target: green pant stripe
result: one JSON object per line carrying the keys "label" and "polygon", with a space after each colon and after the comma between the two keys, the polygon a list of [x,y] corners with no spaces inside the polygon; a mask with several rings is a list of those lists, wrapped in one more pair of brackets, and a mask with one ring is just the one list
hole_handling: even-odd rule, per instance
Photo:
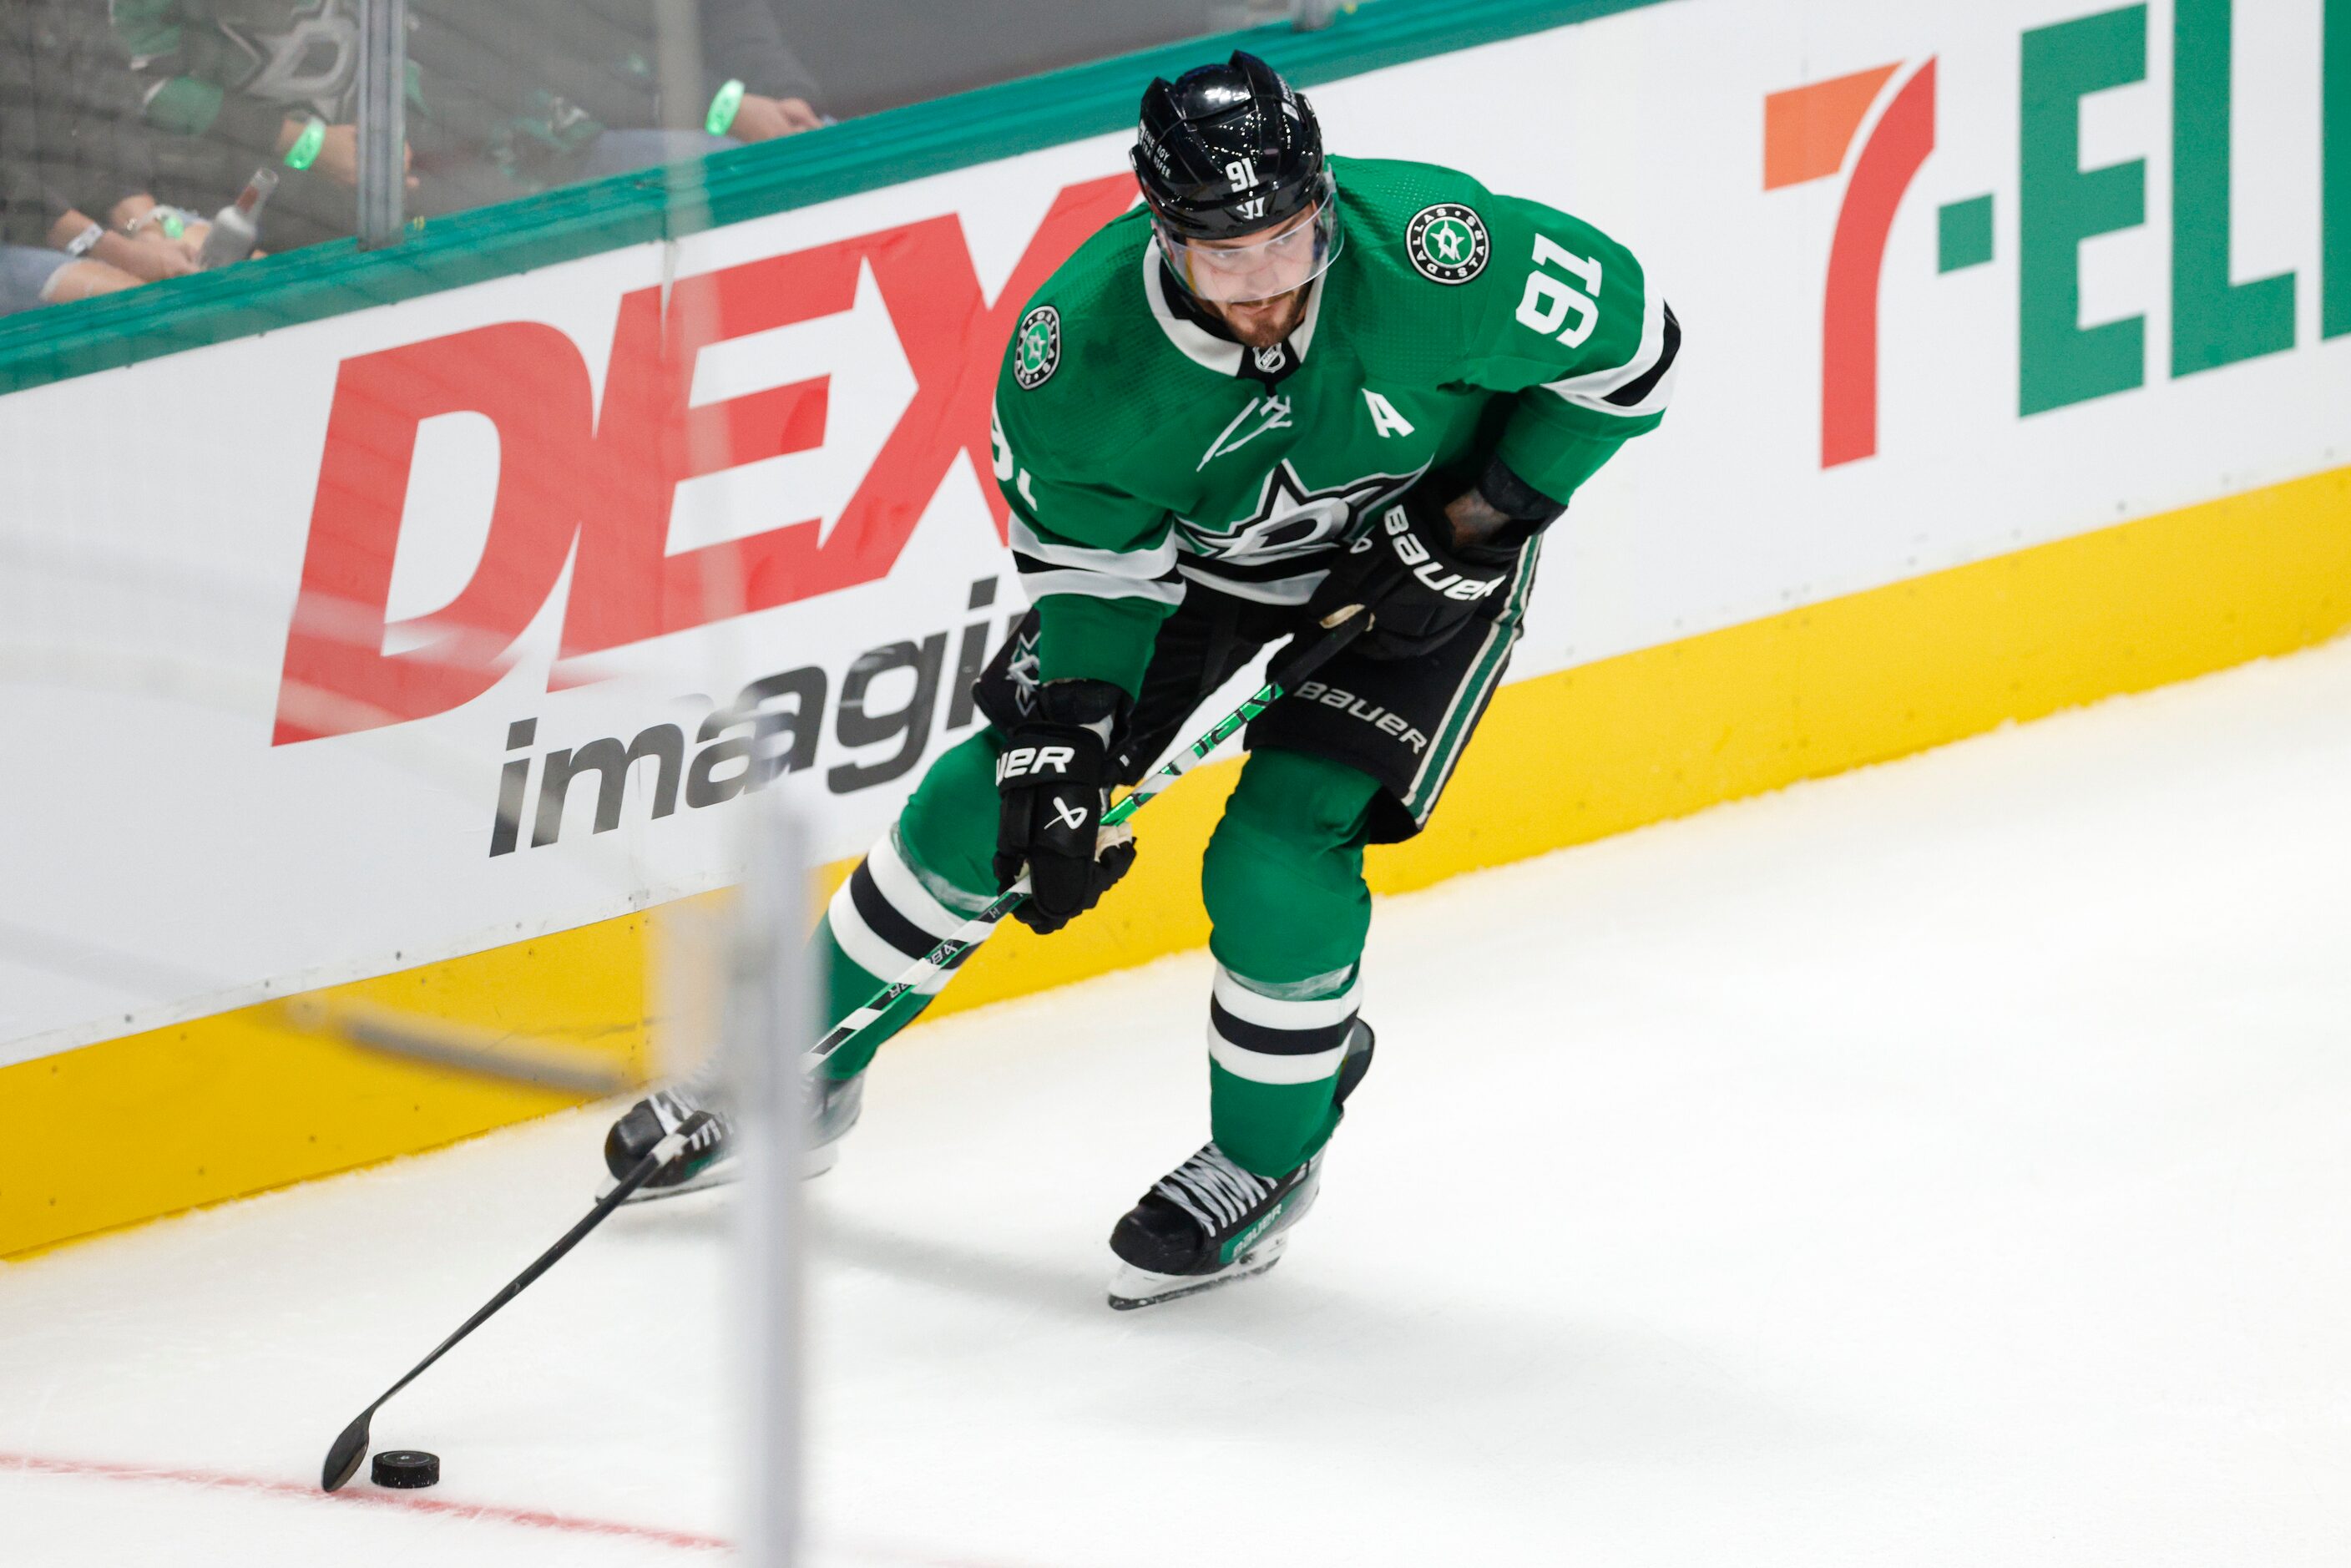
{"label": "green pant stripe", "polygon": [[1489,627],[1486,642],[1438,727],[1437,736],[1416,774],[1405,804],[1417,821],[1425,820],[1427,810],[1443,789],[1467,741],[1468,731],[1483,706],[1515,641],[1540,552],[1541,539],[1536,538],[1525,549],[1504,608]]}

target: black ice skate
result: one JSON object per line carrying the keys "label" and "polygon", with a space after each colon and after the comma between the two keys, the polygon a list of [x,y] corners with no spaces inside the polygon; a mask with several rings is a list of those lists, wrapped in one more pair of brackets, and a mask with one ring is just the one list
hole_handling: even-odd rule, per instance
{"label": "black ice skate", "polygon": [[[1212,1142],[1155,1185],[1117,1224],[1110,1241],[1117,1263],[1107,1295],[1113,1309],[1128,1310],[1173,1301],[1263,1273],[1278,1263],[1286,1247],[1287,1233],[1309,1211],[1319,1191],[1320,1169],[1328,1146],[1285,1176],[1270,1179],[1244,1170]],[[1370,1065],[1375,1038],[1369,1025],[1356,1020],[1334,1089],[1334,1102],[1342,1107]]]}
{"label": "black ice skate", "polygon": [[[605,1157],[613,1185],[670,1133],[684,1130],[688,1145],[631,1195],[630,1203],[678,1196],[732,1182],[741,1174],[728,1118],[704,1102],[707,1091],[683,1083],[654,1092],[635,1104],[612,1125],[605,1143]],[[862,1076],[839,1082],[820,1074],[809,1084],[810,1112],[803,1153],[802,1178],[820,1176],[837,1163],[840,1142],[855,1124],[862,1110]]]}

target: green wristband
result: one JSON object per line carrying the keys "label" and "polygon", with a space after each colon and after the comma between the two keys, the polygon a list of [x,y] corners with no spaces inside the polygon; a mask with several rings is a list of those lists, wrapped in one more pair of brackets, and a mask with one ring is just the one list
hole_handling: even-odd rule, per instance
{"label": "green wristband", "polygon": [[295,142],[284,155],[284,163],[297,171],[307,171],[315,161],[323,146],[327,127],[322,120],[314,115],[310,118]]}
{"label": "green wristband", "polygon": [[713,136],[724,135],[729,131],[738,113],[746,90],[746,85],[741,79],[730,79],[723,85],[712,100],[705,122],[706,131]]}

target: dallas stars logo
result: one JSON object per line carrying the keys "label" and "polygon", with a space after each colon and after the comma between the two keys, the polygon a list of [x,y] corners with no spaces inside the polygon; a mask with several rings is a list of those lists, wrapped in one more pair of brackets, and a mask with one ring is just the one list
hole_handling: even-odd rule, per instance
{"label": "dallas stars logo", "polygon": [[1033,390],[1050,379],[1057,368],[1061,355],[1059,316],[1056,308],[1045,304],[1029,311],[1020,321],[1015,339],[1013,371],[1016,382],[1024,390]]}
{"label": "dallas stars logo", "polygon": [[1420,475],[1369,475],[1328,490],[1311,490],[1286,459],[1267,476],[1252,513],[1220,530],[1193,519],[1176,518],[1179,544],[1191,555],[1240,566],[1278,561],[1320,550],[1343,540],[1356,518],[1401,492]]}
{"label": "dallas stars logo", "polygon": [[1483,272],[1490,255],[1489,235],[1475,211],[1462,204],[1447,203],[1426,207],[1414,216],[1407,227],[1407,256],[1417,272],[1436,282],[1449,285],[1465,284]]}
{"label": "dallas stars logo", "polygon": [[1016,707],[1023,716],[1032,716],[1036,710],[1037,694],[1042,680],[1038,633],[1032,629],[1019,639],[1007,666],[1006,674],[1012,686]]}

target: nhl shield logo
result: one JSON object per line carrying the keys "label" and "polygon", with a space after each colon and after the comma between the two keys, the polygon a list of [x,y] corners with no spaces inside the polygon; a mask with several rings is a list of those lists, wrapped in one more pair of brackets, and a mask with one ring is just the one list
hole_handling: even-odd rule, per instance
{"label": "nhl shield logo", "polygon": [[1013,353],[1013,371],[1016,382],[1024,391],[1035,389],[1050,379],[1057,368],[1061,354],[1058,309],[1046,305],[1035,308],[1023,318],[1016,332]]}
{"label": "nhl shield logo", "polygon": [[1471,281],[1483,271],[1490,256],[1489,231],[1476,213],[1463,204],[1446,203],[1425,207],[1412,218],[1407,229],[1407,255],[1414,267],[1426,277],[1441,284],[1458,285]]}

